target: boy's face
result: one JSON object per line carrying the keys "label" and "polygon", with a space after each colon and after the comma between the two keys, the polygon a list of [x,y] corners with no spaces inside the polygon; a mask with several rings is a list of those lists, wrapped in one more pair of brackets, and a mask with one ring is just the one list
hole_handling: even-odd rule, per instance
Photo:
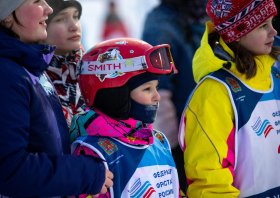
{"label": "boy's face", "polygon": [[266,20],[268,21],[266,21],[249,33],[242,37],[238,40],[241,46],[242,46],[256,55],[261,55],[268,54],[271,52],[273,44],[274,38],[277,34],[277,31],[273,28],[272,23],[273,18],[274,16],[271,17]]}
{"label": "boy's face", "polygon": [[157,90],[158,80],[154,80],[145,83],[131,91],[130,95],[133,100],[143,105],[157,105],[157,104],[160,99],[160,95],[159,95]]}
{"label": "boy's face", "polygon": [[79,12],[77,8],[73,7],[69,7],[69,8],[64,9],[57,14],[52,20],[49,24],[47,28],[47,38],[45,42],[50,45],[56,45],[57,47],[55,54],[60,55],[67,55],[72,51],[77,49],[80,47],[81,35],[81,27],[79,19]]}

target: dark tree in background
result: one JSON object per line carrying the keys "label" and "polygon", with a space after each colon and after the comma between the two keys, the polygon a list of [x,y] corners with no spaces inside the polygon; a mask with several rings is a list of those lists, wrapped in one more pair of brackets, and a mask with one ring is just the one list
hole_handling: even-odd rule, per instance
{"label": "dark tree in background", "polygon": [[274,18],[273,25],[273,26],[277,31],[279,36],[280,34],[280,0],[274,0],[274,2],[276,6],[278,11],[278,15]]}

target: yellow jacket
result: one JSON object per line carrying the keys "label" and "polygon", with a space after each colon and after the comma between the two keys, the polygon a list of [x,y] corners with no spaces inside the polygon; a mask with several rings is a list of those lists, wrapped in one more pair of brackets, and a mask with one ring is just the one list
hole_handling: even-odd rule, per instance
{"label": "yellow jacket", "polygon": [[[217,81],[207,78],[200,85],[195,91],[184,113],[185,119],[185,149],[184,154],[185,170],[189,185],[187,192],[188,198],[217,198],[221,197],[226,198],[238,197],[240,191],[232,185],[234,172],[234,160],[228,156],[234,156],[234,142],[232,142],[234,134],[234,114],[230,99],[227,90],[224,85]],[[201,46],[197,51],[193,60],[193,72],[195,80],[197,83],[205,76],[210,73],[218,70],[222,68],[223,64],[228,62],[219,59],[215,56],[208,42],[208,34],[215,31],[212,22],[206,23],[206,31],[201,42]],[[261,55],[256,60],[258,66],[257,75],[253,78],[248,80],[241,74],[237,71],[235,63],[231,62],[230,72],[237,76],[246,84],[252,88],[259,90],[268,90],[271,85],[270,73],[271,71],[271,66],[275,60],[268,55]],[[234,58],[234,54],[220,38],[220,43],[224,49]]]}

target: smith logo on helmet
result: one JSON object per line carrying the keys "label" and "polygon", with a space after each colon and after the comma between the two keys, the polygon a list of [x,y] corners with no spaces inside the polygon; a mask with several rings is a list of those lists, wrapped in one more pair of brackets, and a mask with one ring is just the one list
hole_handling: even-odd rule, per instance
{"label": "smith logo on helmet", "polygon": [[146,69],[147,67],[145,63],[145,58],[146,57],[143,56],[134,58],[127,59],[115,60],[111,60],[103,62],[97,61],[81,62],[81,74],[89,75],[96,74],[104,74],[117,73],[121,73],[135,71]]}

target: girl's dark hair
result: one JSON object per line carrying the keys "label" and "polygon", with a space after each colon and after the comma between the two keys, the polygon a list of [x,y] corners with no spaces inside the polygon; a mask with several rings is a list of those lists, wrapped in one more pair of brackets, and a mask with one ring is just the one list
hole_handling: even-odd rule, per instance
{"label": "girl's dark hair", "polygon": [[[15,38],[19,39],[19,36],[9,28],[7,28],[2,24],[0,22],[0,29],[6,34]],[[21,26],[24,27],[18,20],[18,17],[17,19],[15,11],[12,12],[13,16],[13,17],[16,23]]]}
{"label": "girl's dark hair", "polygon": [[[250,51],[246,49],[239,44],[239,42],[234,42],[226,45],[234,52],[235,56],[235,58],[234,62],[236,63],[236,67],[239,73],[244,74],[246,75],[246,79],[250,79],[254,77],[256,75],[257,71],[257,65],[255,59],[256,55]],[[216,32],[212,32],[214,33],[209,34],[209,43],[212,49],[214,50],[216,43],[219,42],[220,35]],[[269,54],[272,58],[278,61],[279,61],[278,56],[279,54],[280,56],[280,47],[277,47],[273,46],[271,51]]]}

